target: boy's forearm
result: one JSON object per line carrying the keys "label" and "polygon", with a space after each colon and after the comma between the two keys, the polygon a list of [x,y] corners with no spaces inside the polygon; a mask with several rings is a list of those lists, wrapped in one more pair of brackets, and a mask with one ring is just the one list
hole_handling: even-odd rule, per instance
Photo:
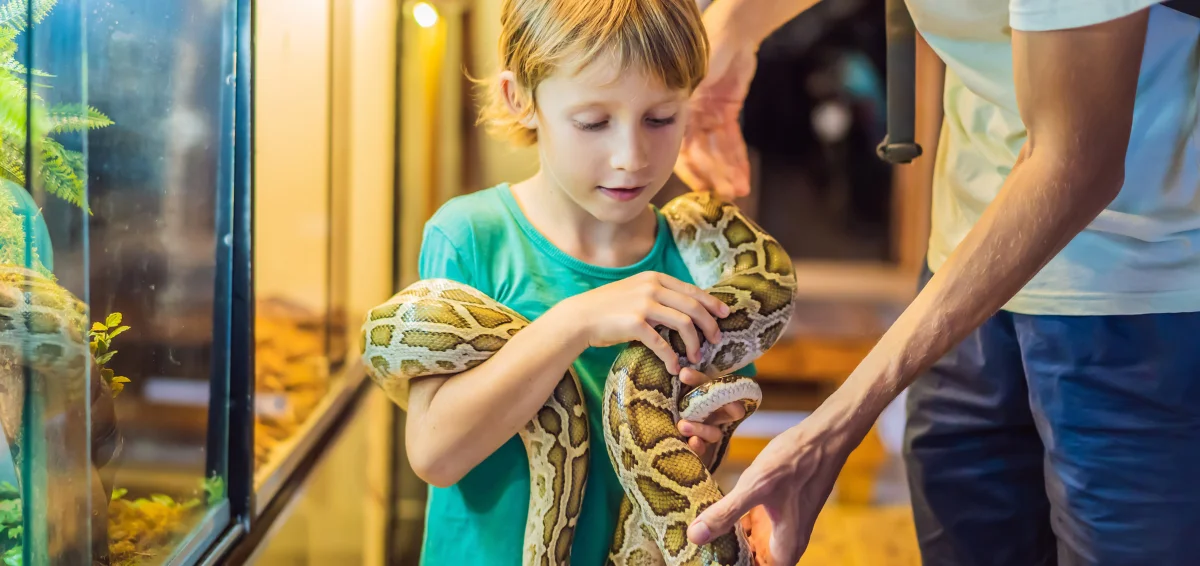
{"label": "boy's forearm", "polygon": [[439,384],[424,389],[419,382],[413,385],[408,436],[410,457],[416,470],[427,482],[437,485],[452,485],[522,429],[545,403],[570,366],[586,347],[580,341],[570,316],[557,309],[551,309],[509,340],[507,344],[480,366],[448,378],[438,379]]}

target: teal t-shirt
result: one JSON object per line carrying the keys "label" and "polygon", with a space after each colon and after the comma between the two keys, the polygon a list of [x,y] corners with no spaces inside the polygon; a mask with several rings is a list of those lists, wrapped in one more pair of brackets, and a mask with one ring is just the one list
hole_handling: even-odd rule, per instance
{"label": "teal t-shirt", "polygon": [[[425,227],[419,262],[420,278],[446,278],[470,285],[533,321],[561,300],[646,271],[662,272],[690,283],[694,283],[673,241],[664,216],[658,212],[657,238],[651,251],[637,263],[621,268],[599,267],[573,258],[546,239],[521,212],[507,184],[451,199],[437,211]],[[516,435],[452,486],[444,488],[430,486],[421,564],[434,565],[520,566],[530,490],[528,459],[520,438]],[[591,428],[591,465],[570,561],[575,566],[601,566],[607,557],[623,492],[603,446],[600,404],[608,371],[623,346],[587,349],[573,364],[583,388]],[[754,376],[753,365],[737,373]]]}

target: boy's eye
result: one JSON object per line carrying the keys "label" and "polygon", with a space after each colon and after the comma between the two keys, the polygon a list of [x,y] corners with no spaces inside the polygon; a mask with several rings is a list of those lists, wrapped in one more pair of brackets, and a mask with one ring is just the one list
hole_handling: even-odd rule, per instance
{"label": "boy's eye", "polygon": [[607,120],[603,121],[597,122],[584,122],[576,121],[575,123],[576,127],[584,131],[594,131],[598,130],[602,128],[607,124]]}
{"label": "boy's eye", "polygon": [[675,123],[676,119],[674,115],[666,118],[649,118],[647,119],[650,124],[657,127],[666,126]]}

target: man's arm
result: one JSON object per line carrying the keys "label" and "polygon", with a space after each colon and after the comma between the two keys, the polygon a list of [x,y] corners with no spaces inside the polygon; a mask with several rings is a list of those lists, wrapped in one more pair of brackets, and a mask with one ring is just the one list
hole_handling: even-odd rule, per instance
{"label": "man's arm", "polygon": [[1148,17],[1147,9],[1119,19],[1078,29],[1037,32],[1013,32],[1014,77],[1020,113],[1029,134],[1021,155],[998,196],[931,281],[888,332],[839,393],[863,404],[861,418],[865,427],[909,383],[1010,300],[1052,258],[1115,198],[1124,182],[1124,167]]}
{"label": "man's arm", "polygon": [[750,521],[751,538],[760,557],[765,543],[775,564],[796,564],[806,547],[816,519],[850,451],[862,440],[885,406],[913,380],[1012,298],[1035,274],[1116,197],[1123,183],[1124,164],[1147,21],[1147,11],[1085,28],[1035,33],[1014,32],[1014,64],[1019,106],[1030,136],[998,197],[935,276],[846,381],[813,415],[771,440],[744,472],[731,492],[705,510],[688,528],[689,541],[702,545],[730,529],[746,512],[761,505],[771,522],[769,540],[762,541],[763,521]]}
{"label": "man's arm", "polygon": [[752,45],[755,49],[774,31],[821,0],[721,0],[712,3],[705,11],[706,26],[710,21],[720,20],[722,24],[718,29],[708,26],[710,35],[730,34],[737,37],[741,43]]}

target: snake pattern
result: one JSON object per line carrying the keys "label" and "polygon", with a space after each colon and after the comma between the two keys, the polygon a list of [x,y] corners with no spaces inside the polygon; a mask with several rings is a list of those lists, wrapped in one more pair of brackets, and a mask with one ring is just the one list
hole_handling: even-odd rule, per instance
{"label": "snake pattern", "polygon": [[[739,421],[722,425],[723,436],[707,466],[689,447],[675,425],[682,418],[699,421],[728,402],[742,402],[748,417],[758,406],[762,393],[751,378],[729,374],[751,363],[779,339],[791,318],[796,282],[792,261],[781,245],[733,205],[705,193],[690,193],[674,198],[662,208],[677,247],[696,285],[731,307],[729,315],[717,320],[723,338],[716,344],[703,342],[700,364],[688,363],[684,341],[676,331],[661,326],[658,331],[672,346],[681,363],[715,379],[689,391],[653,351],[637,341],[626,346],[609,371],[602,400],[605,447],[625,493],[607,563],[619,566],[668,565],[745,566],[754,562],[741,527],[700,547],[686,541],[686,530],[691,521],[722,495],[710,472],[717,468]],[[410,379],[460,373],[484,362],[530,321],[474,288],[442,278],[416,282],[368,312],[363,327],[363,360],[371,377],[395,403],[406,409]],[[529,566],[569,564],[571,543],[582,502],[590,446],[586,412],[578,376],[568,369],[545,404],[520,433],[529,458],[532,481],[522,564]]]}
{"label": "snake pattern", "polygon": [[35,270],[11,265],[1,265],[0,270],[0,349],[38,370],[64,375],[81,375],[90,361],[87,332],[87,306],[60,285]]}

